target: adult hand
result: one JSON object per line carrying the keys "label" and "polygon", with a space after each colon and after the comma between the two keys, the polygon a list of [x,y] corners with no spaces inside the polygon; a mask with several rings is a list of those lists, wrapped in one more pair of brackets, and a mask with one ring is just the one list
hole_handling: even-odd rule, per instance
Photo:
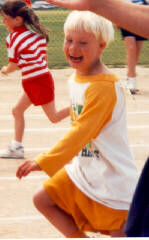
{"label": "adult hand", "polygon": [[16,177],[18,177],[20,179],[23,177],[27,176],[31,171],[41,171],[41,169],[37,163],[33,160],[28,160],[26,161],[19,166],[16,173]]}

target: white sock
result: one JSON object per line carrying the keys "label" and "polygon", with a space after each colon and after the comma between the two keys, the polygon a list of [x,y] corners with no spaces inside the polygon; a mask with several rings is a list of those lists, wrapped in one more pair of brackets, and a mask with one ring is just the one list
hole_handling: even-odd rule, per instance
{"label": "white sock", "polygon": [[23,142],[19,142],[15,140],[12,141],[12,146],[17,147],[15,148],[22,146],[20,147],[24,147],[22,143]]}
{"label": "white sock", "polygon": [[125,80],[130,81],[128,80],[132,81],[130,80],[135,81],[136,81],[136,77],[127,77],[127,79]]}

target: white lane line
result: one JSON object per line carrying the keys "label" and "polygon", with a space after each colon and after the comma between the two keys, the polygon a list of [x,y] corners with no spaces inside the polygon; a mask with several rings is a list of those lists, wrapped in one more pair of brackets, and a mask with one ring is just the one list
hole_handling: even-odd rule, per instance
{"label": "white lane line", "polygon": [[[39,147],[35,148],[25,148],[25,152],[29,152],[28,153],[32,152],[32,153],[36,152],[40,152],[51,151],[49,150],[53,147],[51,146],[47,146],[49,147],[44,147],[40,148],[42,147],[37,148]],[[133,148],[149,148],[149,144],[130,144],[130,147]],[[4,149],[1,149],[2,152]]]}
{"label": "white lane line", "polygon": [[[48,128],[27,128],[26,127],[25,132],[32,132],[37,133],[41,132],[39,133],[43,132],[41,133],[45,132],[47,133],[49,132],[53,132],[66,131],[70,129],[71,128],[65,127],[57,127],[59,128],[53,127],[52,128],[50,127]],[[131,125],[133,126],[128,126],[128,129],[148,129],[149,127],[149,125]],[[0,133],[13,133],[14,131],[14,129],[0,129]]]}
{"label": "white lane line", "polygon": [[[134,103],[149,103],[149,100],[142,100],[136,99],[134,102],[131,98],[130,101],[128,98],[127,101]],[[17,103],[16,102],[13,102],[9,103],[0,103],[0,106],[13,106]]]}
{"label": "white lane line", "polygon": [[[52,146],[51,146],[47,147],[35,148],[25,148],[25,152],[36,152],[41,151],[39,152],[45,151],[49,151],[51,147],[52,149]],[[145,144],[130,144],[130,147],[133,148],[139,148],[137,147],[142,148],[149,148],[149,143]]]}
{"label": "white lane line", "polygon": [[[21,182],[23,179],[23,181],[26,180],[45,180],[49,177],[48,176],[42,175],[38,175],[34,176],[28,176],[24,178],[22,178]],[[12,181],[10,180],[15,180],[19,182],[20,182],[20,180],[15,176],[0,176],[0,181],[4,181],[8,180]]]}
{"label": "white lane line", "polygon": [[132,102],[133,104],[140,103],[149,103],[149,100],[145,100],[137,99],[133,100],[131,97],[130,100],[128,96],[128,99],[125,99],[130,102],[128,103]]}
{"label": "white lane line", "polygon": [[[51,146],[47,146],[49,147],[41,147],[29,148],[25,148],[25,152],[31,153],[30,152],[34,153],[35,152],[40,152],[51,151],[49,150],[53,147]],[[130,147],[133,148],[149,148],[149,143],[145,144],[130,144]],[[3,149],[2,148],[0,152],[5,150]]]}
{"label": "white lane line", "polygon": [[149,146],[148,142],[147,144],[141,144],[137,143],[139,144],[130,144],[130,147],[135,148],[141,147],[142,148],[148,148]]}
{"label": "white lane line", "polygon": [[[25,148],[25,152],[36,152],[40,151],[40,152],[44,151],[48,151],[53,147],[51,146],[47,147],[37,148]],[[149,144],[130,144],[130,147],[133,148],[139,148],[137,147],[142,148],[149,148]]]}
{"label": "white lane line", "polygon": [[[34,132],[34,133],[38,132],[36,133],[41,132],[56,132],[59,131],[57,132],[61,131],[65,131],[69,129],[69,128],[62,127],[61,129],[61,127],[57,128],[53,127],[53,128],[48,127],[50,128],[27,128],[26,127],[25,132]],[[0,129],[0,133],[12,133],[15,131],[12,129]]]}
{"label": "white lane line", "polygon": [[[46,114],[25,114],[25,118],[32,119],[47,119],[45,115]],[[4,115],[0,116],[0,120],[13,120],[13,116],[9,114]]]}
{"label": "white lane line", "polygon": [[131,129],[148,129],[149,127],[149,125],[131,125],[133,126],[129,126],[126,128]]}
{"label": "white lane line", "polygon": [[[36,114],[25,114],[25,118],[32,119],[47,119],[45,115],[46,114],[38,114],[34,113]],[[134,115],[139,114],[137,115],[141,114],[139,115],[144,114],[149,114],[149,111],[128,111],[127,114],[130,115]],[[0,116],[0,120],[13,120],[13,116],[10,114],[5,114],[4,116],[4,114]]]}
{"label": "white lane line", "polygon": [[38,215],[40,216],[36,215],[34,216],[26,216],[12,217],[2,217],[0,218],[0,222],[3,222],[1,223],[6,222],[16,222],[24,221],[28,221],[32,220],[30,221],[43,220],[44,218],[45,217]]}
{"label": "white lane line", "polygon": [[128,111],[127,114],[131,115],[132,114],[149,114],[149,111]]}

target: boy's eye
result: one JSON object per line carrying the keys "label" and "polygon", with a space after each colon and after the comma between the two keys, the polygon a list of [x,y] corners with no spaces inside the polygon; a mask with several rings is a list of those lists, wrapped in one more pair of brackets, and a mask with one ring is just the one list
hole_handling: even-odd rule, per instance
{"label": "boy's eye", "polygon": [[67,39],[68,44],[69,43],[72,43],[72,39]]}
{"label": "boy's eye", "polygon": [[81,41],[80,44],[82,45],[86,45],[88,43],[84,41]]}

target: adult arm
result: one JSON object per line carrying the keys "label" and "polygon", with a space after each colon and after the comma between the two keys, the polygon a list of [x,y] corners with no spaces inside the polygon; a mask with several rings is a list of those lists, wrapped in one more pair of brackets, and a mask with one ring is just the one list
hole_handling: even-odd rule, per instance
{"label": "adult arm", "polygon": [[123,28],[135,33],[144,37],[149,38],[149,6],[139,5],[134,4],[127,2],[123,0],[48,0],[46,1],[55,5],[58,5],[65,8],[81,10],[89,10],[94,12],[108,19],[117,25],[118,25]]}

